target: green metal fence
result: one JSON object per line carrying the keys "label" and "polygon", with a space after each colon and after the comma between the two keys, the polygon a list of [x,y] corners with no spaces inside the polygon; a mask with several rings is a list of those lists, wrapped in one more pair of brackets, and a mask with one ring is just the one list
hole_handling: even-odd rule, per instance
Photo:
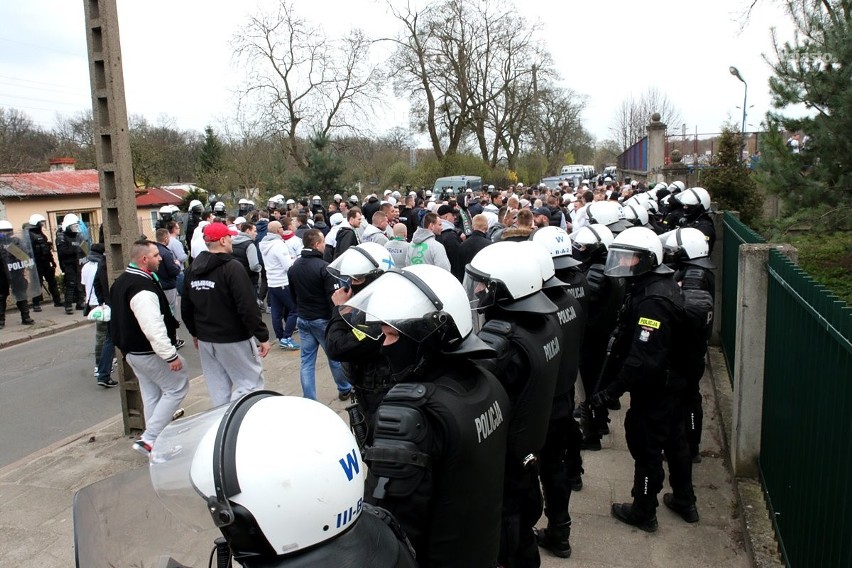
{"label": "green metal fence", "polygon": [[852,309],[829,293],[781,253],[772,250],[768,262],[767,318],[761,451],[759,461],[760,474],[785,561],[792,567],[852,567],[852,412]]}
{"label": "green metal fence", "polygon": [[724,212],[723,217],[724,232],[723,241],[722,289],[721,340],[731,382],[734,376],[734,355],[736,335],[736,326],[738,279],[739,247],[743,244],[750,244],[765,243],[764,239],[729,212]]}

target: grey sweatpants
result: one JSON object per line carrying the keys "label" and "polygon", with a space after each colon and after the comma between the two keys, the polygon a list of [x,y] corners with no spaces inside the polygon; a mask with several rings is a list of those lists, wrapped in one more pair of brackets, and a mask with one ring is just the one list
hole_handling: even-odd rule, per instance
{"label": "grey sweatpants", "polygon": [[153,445],[161,431],[172,421],[173,414],[180,406],[189,391],[187,365],[184,359],[178,356],[183,366],[180,371],[172,371],[167,362],[157,355],[141,355],[127,354],[126,359],[136,375],[143,400],[145,424],[146,428],[142,435],[142,440]]}
{"label": "grey sweatpants", "polygon": [[253,338],[244,341],[229,343],[215,343],[198,340],[198,344],[201,366],[213,407],[216,407],[237,399],[249,392],[264,388],[262,359]]}

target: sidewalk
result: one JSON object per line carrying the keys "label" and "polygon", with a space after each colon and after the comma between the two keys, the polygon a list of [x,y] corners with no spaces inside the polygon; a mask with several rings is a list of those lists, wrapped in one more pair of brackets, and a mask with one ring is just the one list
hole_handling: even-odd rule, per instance
{"label": "sidewalk", "polygon": [[30,309],[30,317],[37,323],[28,326],[20,323],[20,313],[15,306],[7,307],[6,316],[6,323],[4,329],[0,330],[0,349],[11,346],[33,339],[54,334],[66,330],[93,323],[87,320],[82,311],[75,310],[73,314],[66,314],[63,307],[55,307],[49,300],[48,303],[42,305],[43,312],[34,312]]}
{"label": "sidewalk", "polygon": [[[542,566],[611,567],[673,567],[707,568],[752,566],[744,545],[744,534],[730,474],[723,456],[722,430],[710,372],[703,379],[705,418],[702,451],[703,461],[695,466],[694,475],[701,522],[689,526],[662,505],[658,511],[659,531],[652,535],[619,523],[609,515],[610,502],[629,502],[633,462],[626,447],[623,430],[624,410],[612,414],[611,436],[605,437],[602,452],[584,452],[584,489],[571,497],[573,556],[565,562],[542,551]],[[123,436],[121,415],[0,469],[0,556],[8,566],[48,568],[66,568],[74,565],[72,516],[71,505],[74,492],[84,486],[117,473],[146,466],[146,459],[131,450],[131,437]],[[300,396],[298,352],[287,352],[275,348],[264,361],[267,387],[287,395]],[[317,397],[345,418],[344,403],[339,401],[324,358],[320,356],[317,368]],[[184,406],[188,415],[210,407],[203,379],[195,378]],[[0,331],[0,345],[6,343],[10,329]],[[621,403],[627,408],[627,397]]]}

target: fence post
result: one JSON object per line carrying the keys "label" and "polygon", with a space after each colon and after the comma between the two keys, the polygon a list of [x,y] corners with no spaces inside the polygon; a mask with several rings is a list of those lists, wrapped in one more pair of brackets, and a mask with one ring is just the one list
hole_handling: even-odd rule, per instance
{"label": "fence post", "polygon": [[665,163],[665,140],[666,124],[660,121],[661,117],[660,114],[656,112],[652,114],[651,120],[647,128],[648,137],[647,156],[647,183],[650,188],[656,183],[665,180],[662,170]]}
{"label": "fence post", "polygon": [[[723,297],[722,299],[724,262],[724,241],[725,237],[724,216],[724,212],[717,209],[718,203],[712,202],[710,216],[713,222],[716,235],[714,246],[709,258],[715,267],[714,278],[715,296],[713,326],[710,341],[710,345],[721,345],[722,313]],[[739,218],[739,212],[729,212],[738,218]]]}
{"label": "fence post", "polygon": [[764,244],[742,244],[739,250],[737,308],[735,350],[734,401],[732,428],[731,460],[735,476],[756,478],[758,474],[757,461],[760,454],[762,426],[763,388],[765,355],[768,276],[767,266],[769,250],[775,249],[794,259],[798,251],[790,245]]}

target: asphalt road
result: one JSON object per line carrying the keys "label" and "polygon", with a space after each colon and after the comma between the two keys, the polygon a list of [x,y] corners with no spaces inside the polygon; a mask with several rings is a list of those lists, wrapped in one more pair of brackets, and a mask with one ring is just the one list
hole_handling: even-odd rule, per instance
{"label": "asphalt road", "polygon": [[[94,325],[24,342],[0,351],[0,458],[0,468],[36,451],[121,413],[120,393],[118,387],[108,389],[98,386],[93,375],[94,359]],[[188,362],[190,379],[201,374],[198,353],[188,341],[180,353]]]}

